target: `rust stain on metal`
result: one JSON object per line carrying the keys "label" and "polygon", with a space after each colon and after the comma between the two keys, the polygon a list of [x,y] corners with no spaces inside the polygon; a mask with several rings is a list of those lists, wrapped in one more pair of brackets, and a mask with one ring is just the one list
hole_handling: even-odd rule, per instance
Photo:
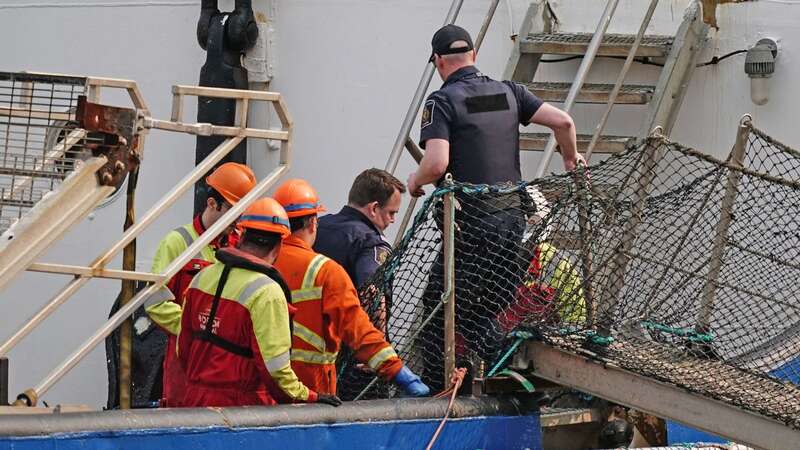
{"label": "rust stain on metal", "polygon": [[730,3],[740,3],[753,0],[702,0],[703,14],[704,22],[713,27],[717,30],[719,28],[717,23],[716,16],[716,11],[717,5],[721,4]]}
{"label": "rust stain on metal", "polygon": [[79,96],[76,117],[79,127],[86,130],[90,141],[85,146],[94,156],[105,155],[109,162],[98,171],[98,178],[103,185],[120,186],[129,171],[133,171],[138,167],[139,161],[140,140],[137,131],[138,112],[134,109],[115,107],[89,102],[85,96]]}

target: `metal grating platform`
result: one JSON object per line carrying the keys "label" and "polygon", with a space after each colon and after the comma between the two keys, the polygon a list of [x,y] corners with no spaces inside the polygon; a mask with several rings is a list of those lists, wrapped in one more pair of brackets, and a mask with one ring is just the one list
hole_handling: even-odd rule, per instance
{"label": "metal grating platform", "polygon": [[[551,102],[564,102],[572,85],[571,83],[563,82],[535,82],[525,84],[531,92],[544,101]],[[615,101],[615,104],[620,104],[643,105],[649,103],[655,91],[655,86],[647,85],[623,85]],[[583,86],[576,100],[579,103],[595,103],[606,104],[613,89],[614,84],[594,84],[586,83]]]}
{"label": "metal grating platform", "polygon": [[[602,136],[596,145],[593,152],[596,154],[613,154],[620,153],[626,150],[627,144],[635,138],[628,136]],[[520,136],[520,149],[526,151],[543,151],[550,135],[549,133],[522,133]],[[591,135],[578,134],[577,139],[577,144],[579,152],[585,152],[591,139]]]}
{"label": "metal grating platform", "polygon": [[[530,35],[520,43],[520,51],[524,53],[578,55],[585,54],[588,45],[594,35],[590,33],[535,33]],[[649,35],[644,37],[637,52],[638,57],[664,57],[668,55],[674,39],[672,36],[654,35]],[[606,34],[598,52],[598,56],[626,56],[635,39],[635,35],[625,34]]]}
{"label": "metal grating platform", "polygon": [[80,77],[0,72],[0,233],[4,232],[17,221],[31,208],[64,180],[88,154],[82,148],[87,141],[84,131],[77,129],[75,119],[78,97],[86,93],[87,79]]}

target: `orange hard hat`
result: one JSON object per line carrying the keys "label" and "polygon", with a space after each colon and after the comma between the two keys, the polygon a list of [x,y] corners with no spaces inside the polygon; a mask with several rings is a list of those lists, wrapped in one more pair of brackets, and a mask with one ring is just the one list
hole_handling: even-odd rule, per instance
{"label": "orange hard hat", "polygon": [[224,199],[230,203],[234,204],[247,194],[256,184],[255,176],[251,169],[245,165],[232,162],[228,162],[221,165],[210,174],[206,179],[206,184],[221,194]]}
{"label": "orange hard hat", "polygon": [[241,229],[252,229],[276,233],[281,235],[284,238],[290,235],[290,226],[289,219],[285,210],[277,201],[272,198],[266,197],[257,200],[247,208],[238,221],[237,227]]}
{"label": "orange hard hat", "polygon": [[273,196],[284,208],[290,218],[299,217],[327,211],[322,205],[316,192],[309,183],[301,179],[289,179],[278,187]]}

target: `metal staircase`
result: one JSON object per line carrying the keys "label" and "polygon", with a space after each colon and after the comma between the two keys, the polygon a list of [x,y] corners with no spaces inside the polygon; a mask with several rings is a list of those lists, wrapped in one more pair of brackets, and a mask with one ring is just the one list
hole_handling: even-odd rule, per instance
{"label": "metal staircase", "polygon": [[[667,134],[671,130],[696,64],[696,58],[709,28],[703,23],[699,4],[693,2],[686,11],[683,21],[674,36],[646,35],[644,31],[649,23],[657,2],[653,1],[643,21],[639,34],[604,34],[617,3],[610,1],[596,33],[571,33],[558,31],[547,0],[531,3],[521,26],[519,35],[504,72],[504,79],[509,79],[526,84],[531,92],[548,102],[563,103],[567,112],[571,107],[570,90],[577,90],[572,97],[576,104],[591,104],[604,103],[608,105],[606,117],[616,105],[647,107],[646,119],[638,135],[643,136],[659,125]],[[534,80],[545,55],[585,56],[574,83]],[[578,133],[578,148],[581,153],[615,154],[624,151],[628,140],[634,136],[603,135],[606,116],[594,131],[597,135],[595,145],[591,144],[593,133]],[[597,57],[629,58],[618,79],[619,89],[613,84],[583,83],[593,59]],[[643,60],[664,62],[661,74],[654,85],[622,84],[631,61]],[[524,151],[546,152],[536,176],[542,176],[548,165],[555,143],[548,133],[522,133],[520,147]]]}
{"label": "metal staircase", "polygon": [[[148,297],[158,290],[199,251],[237,219],[248,205],[260,197],[288,171],[290,165],[293,122],[281,94],[273,92],[228,89],[176,85],[172,89],[172,114],[169,121],[152,117],[135,82],[128,80],[46,74],[0,72],[0,237],[0,291],[22,272],[29,271],[64,275],[70,279],[65,286],[12,334],[0,341],[0,359],[5,355],[92,279],[99,278],[139,281],[149,283],[118,310],[77,349],[39,383],[18,396],[15,405],[35,406],[39,398],[130,316]],[[246,138],[271,140],[280,142],[279,164],[258,182],[256,186],[159,274],[109,268],[116,255],[121,252],[201,178]],[[40,257],[107,197],[141,159],[145,135],[152,129],[202,136],[220,136],[220,144],[182,178],[112,244],[88,266],[37,262]],[[193,97],[227,99],[235,103],[237,119],[233,126],[184,122],[184,102]],[[266,129],[247,121],[254,105],[271,104],[281,124],[281,129]],[[99,103],[100,94],[109,89],[123,89],[129,94],[133,108],[122,108]]]}

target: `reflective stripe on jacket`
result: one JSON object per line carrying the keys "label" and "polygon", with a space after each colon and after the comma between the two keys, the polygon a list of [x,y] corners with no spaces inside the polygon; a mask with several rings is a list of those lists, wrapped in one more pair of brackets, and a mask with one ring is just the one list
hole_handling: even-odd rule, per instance
{"label": "reflective stripe on jacket", "polygon": [[[146,301],[145,308],[150,318],[158,325],[170,334],[176,336],[180,330],[182,295],[194,276],[203,268],[216,261],[214,250],[211,246],[206,246],[170,280],[167,286],[173,295],[173,299],[168,299],[163,293],[152,297]],[[199,220],[199,215],[193,223],[187,224],[177,228],[166,235],[159,244],[153,263],[151,271],[157,274],[161,273],[200,236],[198,229],[202,230],[202,225],[198,226]],[[170,347],[174,349],[174,340]],[[164,300],[174,300],[169,302],[164,302]]]}
{"label": "reflective stripe on jacket", "polygon": [[294,319],[291,360],[293,368],[303,382],[316,392],[334,394],[336,390],[336,377],[335,362],[342,343],[353,349],[358,360],[367,364],[385,379],[392,379],[402,367],[402,363],[389,343],[385,341],[381,332],[375,328],[362,308],[353,284],[346,271],[337,262],[314,252],[303,240],[291,235],[284,242],[275,265],[292,291],[292,303],[297,309]]}
{"label": "reflective stripe on jacket", "polygon": [[[182,296],[194,276],[203,268],[216,261],[212,246],[206,246],[175,275],[171,278],[166,287],[146,300],[144,306],[151,320],[168,333],[163,363],[163,375],[162,380],[164,405],[170,407],[179,406],[185,395],[185,374],[177,359],[175,351],[177,344],[177,336],[180,330]],[[152,273],[161,273],[197,239],[205,229],[198,215],[192,223],[177,228],[166,235],[159,245],[153,260]]]}
{"label": "reflective stripe on jacket", "polygon": [[[222,291],[213,325],[208,323],[210,308],[225,264],[218,262],[201,271],[194,279],[186,293],[178,345],[179,358],[186,372],[189,388],[184,404],[188,406],[221,406],[201,404],[204,400],[191,398],[193,387],[201,387],[204,393],[216,389],[225,392],[235,391],[241,394],[236,398],[256,399],[258,390],[265,385],[270,396],[279,403],[316,401],[316,394],[303,385],[293,371],[290,364],[291,343],[288,308],[284,294],[278,284],[266,275],[246,269],[232,268]],[[252,358],[236,354],[195,336],[210,325],[214,334],[229,342],[252,350]]]}

